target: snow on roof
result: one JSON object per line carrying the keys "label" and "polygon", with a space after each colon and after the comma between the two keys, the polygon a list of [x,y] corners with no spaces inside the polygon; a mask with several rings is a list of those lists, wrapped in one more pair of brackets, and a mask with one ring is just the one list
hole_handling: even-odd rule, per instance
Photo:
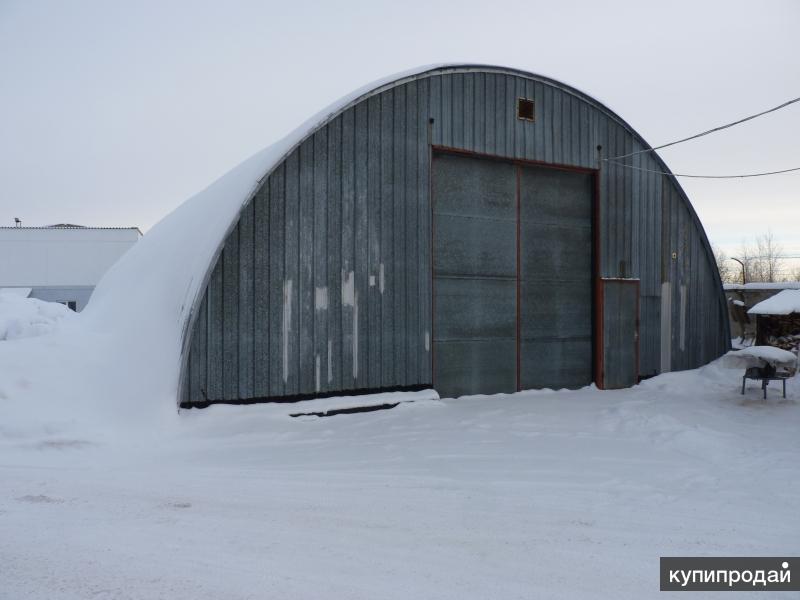
{"label": "snow on roof", "polygon": [[179,206],[155,225],[108,270],[95,289],[87,306],[80,314],[86,327],[95,332],[112,332],[119,343],[106,349],[117,354],[119,363],[128,365],[116,373],[120,386],[130,386],[129,393],[141,401],[147,399],[163,406],[165,397],[176,400],[185,335],[195,302],[203,292],[206,276],[228,232],[235,224],[241,209],[259,187],[263,179],[302,141],[331,118],[361,98],[399,80],[449,65],[428,65],[386,77],[363,87],[324,108],[282,139],[258,152]]}
{"label": "snow on roof", "polygon": [[747,311],[749,314],[772,315],[787,315],[793,313],[800,313],[800,289],[786,289],[769,298],[758,303]]}
{"label": "snow on roof", "polygon": [[784,289],[800,289],[800,282],[752,282],[754,283],[743,284],[735,284],[727,283],[723,285],[725,290],[761,290]]}

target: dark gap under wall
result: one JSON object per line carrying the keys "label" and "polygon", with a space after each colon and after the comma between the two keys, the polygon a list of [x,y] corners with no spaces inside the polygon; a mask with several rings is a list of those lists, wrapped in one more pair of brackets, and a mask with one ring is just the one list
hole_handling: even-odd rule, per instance
{"label": "dark gap under wall", "polygon": [[278,403],[294,403],[307,400],[341,396],[348,397],[393,392],[412,392],[434,389],[427,385],[411,385],[409,386],[401,386],[378,388],[369,388],[354,390],[344,390],[324,392],[309,394],[300,394],[269,397],[260,397],[226,400],[187,401],[180,404],[180,409],[188,409],[195,408],[202,409],[215,404],[234,405],[244,405]]}

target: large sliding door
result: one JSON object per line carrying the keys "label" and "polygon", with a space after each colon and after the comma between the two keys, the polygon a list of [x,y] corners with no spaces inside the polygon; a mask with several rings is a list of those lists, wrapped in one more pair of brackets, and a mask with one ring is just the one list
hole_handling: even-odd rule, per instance
{"label": "large sliding door", "polygon": [[433,264],[434,316],[433,335],[434,385],[441,395],[452,397],[467,394],[510,392],[517,390],[516,373],[516,187],[515,166],[509,163],[443,154],[435,156],[433,164]]}
{"label": "large sliding door", "polygon": [[545,168],[520,166],[520,389],[547,388],[576,388],[591,384],[593,375],[592,298],[592,179],[590,174]]}
{"label": "large sliding door", "polygon": [[590,174],[536,167],[477,157],[438,153],[433,157],[432,182],[433,222],[433,362],[434,386],[442,396],[505,392],[544,387],[581,387],[592,382],[592,182]]}

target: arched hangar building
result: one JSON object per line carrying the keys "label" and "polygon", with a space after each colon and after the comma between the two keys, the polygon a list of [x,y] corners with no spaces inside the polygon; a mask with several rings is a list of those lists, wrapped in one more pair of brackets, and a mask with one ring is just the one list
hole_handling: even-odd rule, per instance
{"label": "arched hangar building", "polygon": [[[700,367],[729,348],[726,302],[707,237],[683,189],[655,152],[633,153],[651,148],[625,121],[588,95],[549,78],[499,66],[451,65],[427,68],[392,78],[346,98],[298,131],[263,162],[255,185],[233,203],[236,210],[199,280],[184,324],[178,396],[182,406],[433,387],[443,396],[514,391],[533,388],[624,387],[661,372]],[[601,159],[632,154],[616,162]]]}

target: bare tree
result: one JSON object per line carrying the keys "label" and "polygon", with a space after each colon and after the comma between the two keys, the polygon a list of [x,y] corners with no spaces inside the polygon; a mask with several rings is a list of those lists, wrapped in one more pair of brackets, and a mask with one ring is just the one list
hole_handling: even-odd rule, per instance
{"label": "bare tree", "polygon": [[717,246],[712,244],[712,248],[722,283],[733,283],[737,281],[737,278],[729,263],[729,259],[724,251]]}
{"label": "bare tree", "polygon": [[769,282],[773,282],[777,281],[783,266],[784,258],[785,254],[783,248],[779,243],[775,241],[773,233],[769,229],[768,232],[756,238],[756,244],[762,276],[762,281]]}
{"label": "bare tree", "polygon": [[785,254],[781,245],[776,241],[772,232],[768,232],[756,237],[754,243],[750,244],[743,240],[738,257],[744,265],[747,282],[774,282],[778,280],[785,261]]}

